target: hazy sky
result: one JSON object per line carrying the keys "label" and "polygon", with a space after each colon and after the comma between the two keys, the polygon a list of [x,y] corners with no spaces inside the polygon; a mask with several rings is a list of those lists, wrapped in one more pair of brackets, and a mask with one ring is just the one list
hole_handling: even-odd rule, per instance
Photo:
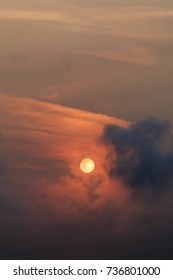
{"label": "hazy sky", "polygon": [[150,116],[156,116],[172,120],[173,85],[172,76],[172,69],[173,35],[172,31],[173,19],[173,1],[110,1],[104,0],[100,1],[64,1],[8,1],[1,1],[0,8],[0,32],[1,36],[0,55],[1,60],[0,69],[0,91],[6,93],[22,97],[31,97],[35,99],[47,100],[51,102],[100,113],[135,121]]}
{"label": "hazy sky", "polygon": [[[173,214],[172,210],[173,198],[172,182],[173,178],[173,139],[169,124],[165,122],[149,119],[134,125],[102,115],[90,113],[29,99],[0,96],[0,109],[1,113],[0,124],[0,249],[0,259],[123,259],[167,259],[172,258],[172,240],[173,228],[172,224]],[[79,167],[80,161],[86,157],[90,157],[94,160],[96,167],[92,174],[83,174]]]}
{"label": "hazy sky", "polygon": [[[173,216],[173,136],[172,131],[173,109],[173,2],[169,0],[134,0],[130,1],[102,0],[29,0],[1,0],[0,5],[0,186],[0,258],[15,259],[132,259],[173,258],[173,228],[172,224]],[[94,161],[96,167],[92,174],[83,174],[79,167],[81,159],[90,156]]]}

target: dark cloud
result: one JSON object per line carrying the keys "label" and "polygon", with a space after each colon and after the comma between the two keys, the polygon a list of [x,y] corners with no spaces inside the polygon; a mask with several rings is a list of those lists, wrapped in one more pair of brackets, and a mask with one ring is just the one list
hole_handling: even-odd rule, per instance
{"label": "dark cloud", "polygon": [[[20,223],[18,219],[7,221],[1,231],[1,249],[0,258],[25,259],[138,259],[171,259],[173,246],[172,239],[173,228],[169,220],[170,227],[169,230],[162,230],[161,226],[157,227],[147,226],[148,223],[153,223],[153,219],[141,219],[141,221],[135,221],[135,227],[129,229],[125,232],[117,232],[120,222],[114,206],[108,203],[101,209],[81,209],[80,212],[83,216],[80,220],[74,219],[65,219],[61,221],[53,221],[51,217],[47,221],[47,215],[45,223],[34,223],[33,219],[24,220],[23,216],[27,218],[27,213],[15,212],[15,216],[20,217]],[[23,222],[21,225],[21,217]]]}
{"label": "dark cloud", "polygon": [[133,188],[138,189],[145,187],[150,187],[156,191],[163,191],[169,187],[173,181],[173,141],[171,127],[168,122],[150,118],[152,119],[147,119],[132,125],[127,128],[121,128],[114,125],[106,125],[104,129],[104,134],[102,138],[103,143],[112,147],[111,151],[107,157],[109,175],[114,178],[120,178],[128,185]]}

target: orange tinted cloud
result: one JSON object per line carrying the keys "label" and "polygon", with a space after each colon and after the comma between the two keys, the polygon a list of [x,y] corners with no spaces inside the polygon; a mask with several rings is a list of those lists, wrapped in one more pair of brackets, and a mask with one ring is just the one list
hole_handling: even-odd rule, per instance
{"label": "orange tinted cloud", "polygon": [[[154,232],[162,229],[162,218],[164,218],[164,226],[168,228],[171,215],[172,200],[170,193],[151,201],[144,198],[144,193],[140,196],[135,198],[129,188],[122,183],[118,178],[110,179],[104,165],[108,151],[108,147],[101,144],[99,140],[103,132],[104,124],[114,124],[118,127],[124,128],[129,126],[128,122],[98,114],[93,114],[88,112],[28,99],[9,97],[0,95],[0,109],[1,113],[0,124],[0,179],[1,195],[0,204],[1,208],[0,219],[2,230],[0,234],[1,256],[7,258],[46,259],[97,258],[126,257],[130,258],[134,256],[131,246],[140,253],[142,257],[146,253],[136,240],[137,235],[141,244]],[[79,167],[80,161],[85,157],[90,157],[95,161],[96,167],[93,173],[89,174],[82,173]],[[147,223],[148,219],[157,223]],[[165,206],[160,208],[160,203]],[[152,251],[155,252],[155,244]],[[127,242],[126,246],[122,245]]]}
{"label": "orange tinted cloud", "polygon": [[[159,25],[164,20],[169,20],[173,18],[173,9],[149,6],[143,7],[137,6],[121,7],[123,6],[115,7],[93,7],[73,6],[63,5],[61,8],[49,10],[43,10],[41,8],[27,10],[15,9],[1,9],[0,14],[0,20],[7,21],[15,20],[16,21],[45,21],[61,23],[65,23],[65,29],[77,32],[106,35],[114,37],[118,36],[128,38],[135,38],[163,41],[167,40],[168,41],[172,40],[172,35],[169,30],[163,29],[159,29]],[[153,24],[148,24],[151,20]]]}
{"label": "orange tinted cloud", "polygon": [[124,50],[111,51],[113,50],[108,50],[88,51],[83,51],[79,52],[79,53],[91,56],[99,57],[105,59],[115,61],[119,61],[136,64],[147,65],[155,65],[157,60],[155,55],[150,49],[141,47],[130,46],[130,47],[123,51]]}
{"label": "orange tinted cloud", "polygon": [[139,21],[147,19],[154,19],[166,17],[165,18],[173,17],[173,10],[169,9],[146,7],[141,7],[136,6],[132,7],[113,7],[109,8],[97,7],[89,7],[91,8],[85,7],[86,8],[78,7],[74,7],[70,9],[68,7],[61,9],[58,11],[53,11],[31,10],[5,10],[1,9],[0,14],[0,20],[35,20],[55,21],[70,22],[76,24],[87,24],[89,25],[100,22],[105,22],[103,23],[109,22],[113,19],[125,21],[132,20],[130,21],[135,21],[135,20]]}
{"label": "orange tinted cloud", "polygon": [[[74,196],[73,200],[77,199],[76,203],[83,200],[84,205],[89,203],[89,194],[99,191],[103,182],[99,184],[98,176],[107,181],[103,166],[106,149],[97,143],[105,124],[110,123],[116,124],[122,126],[128,126],[127,122],[99,114],[95,114],[79,110],[68,108],[61,106],[27,99],[23,99],[1,96],[0,98],[1,110],[3,117],[0,121],[0,125],[5,143],[4,153],[12,154],[11,158],[7,158],[5,163],[10,169],[15,170],[13,181],[17,180],[25,182],[27,178],[23,174],[29,172],[36,174],[32,181],[32,185],[37,189],[43,188],[47,202],[52,206],[59,209],[60,205],[64,208],[66,204],[73,204],[73,201],[68,201],[71,192]],[[92,175],[92,181],[85,176],[81,171],[79,167],[80,161],[86,157],[90,157],[95,161],[96,167]],[[62,197],[62,205],[55,202],[55,197]],[[93,190],[88,188],[95,181],[96,186]],[[94,194],[103,200],[102,194]],[[71,216],[71,211],[66,209],[65,211]],[[19,172],[22,176],[16,176]],[[97,191],[97,184],[100,185]],[[88,187],[82,187],[86,184]]]}

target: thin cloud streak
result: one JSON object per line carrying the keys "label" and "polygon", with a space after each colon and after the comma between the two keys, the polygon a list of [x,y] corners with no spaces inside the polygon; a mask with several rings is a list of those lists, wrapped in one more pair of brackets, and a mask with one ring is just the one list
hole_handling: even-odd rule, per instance
{"label": "thin cloud streak", "polygon": [[[156,23],[160,23],[160,21],[173,19],[173,9],[165,9],[153,7],[121,7],[117,8],[89,7],[70,7],[66,6],[62,9],[49,11],[39,10],[15,10],[1,9],[0,14],[0,21],[26,21],[41,22],[43,21],[48,22],[65,24],[66,29],[84,33],[92,33],[114,37],[120,37],[142,39],[147,40],[168,41],[172,40],[172,36],[170,32],[165,30],[158,30]],[[153,26],[148,27],[148,21],[153,21]],[[138,21],[139,27],[137,24]]]}
{"label": "thin cloud streak", "polygon": [[47,12],[36,10],[31,11],[25,10],[0,10],[0,20],[19,20],[50,21],[58,21],[66,23],[83,24],[89,25],[94,24],[99,24],[109,22],[115,19],[116,20],[125,21],[125,22],[129,20],[134,21],[138,20],[139,21],[147,19],[168,18],[173,17],[173,10],[160,9],[152,8],[142,8],[137,7],[129,8],[117,8],[113,9],[97,8],[75,8],[74,10],[70,10],[52,11],[45,11]]}
{"label": "thin cloud streak", "polygon": [[0,20],[21,20],[46,21],[65,21],[67,20],[66,15],[60,12],[49,12],[31,11],[9,11],[3,10],[5,11],[0,11]]}
{"label": "thin cloud streak", "polygon": [[146,48],[137,47],[133,46],[132,47],[130,46],[129,48],[123,51],[118,51],[120,50],[115,51],[109,50],[87,51],[80,51],[79,53],[86,55],[97,57],[113,61],[118,61],[136,64],[143,65],[152,66],[156,65],[157,60],[155,55],[150,49]]}

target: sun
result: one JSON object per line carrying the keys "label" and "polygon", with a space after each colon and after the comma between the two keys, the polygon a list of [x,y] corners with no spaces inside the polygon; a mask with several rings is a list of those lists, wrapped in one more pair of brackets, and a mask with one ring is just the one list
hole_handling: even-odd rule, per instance
{"label": "sun", "polygon": [[95,164],[93,160],[89,158],[84,158],[80,163],[80,169],[85,173],[90,173],[94,170],[95,166]]}

